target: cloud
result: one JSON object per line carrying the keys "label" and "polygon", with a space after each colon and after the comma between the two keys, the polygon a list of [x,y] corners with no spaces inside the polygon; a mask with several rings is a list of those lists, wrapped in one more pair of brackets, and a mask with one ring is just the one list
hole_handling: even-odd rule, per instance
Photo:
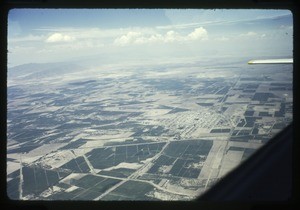
{"label": "cloud", "polygon": [[192,32],[188,35],[188,39],[193,40],[207,40],[208,38],[207,32],[206,29],[205,29],[202,27],[198,28],[197,28]]}
{"label": "cloud", "polygon": [[251,36],[255,36],[258,34],[256,33],[251,31],[243,34],[240,34],[240,36],[247,37]]}
{"label": "cloud", "polygon": [[119,38],[115,39],[114,43],[118,45],[125,45],[135,42],[135,40],[141,36],[142,34],[139,32],[135,32],[131,31],[129,32],[125,35],[124,35]]}
{"label": "cloud", "polygon": [[130,44],[137,44],[158,43],[165,43],[182,42],[189,41],[202,40],[206,40],[208,39],[208,35],[207,30],[202,27],[194,29],[194,31],[185,36],[175,31],[171,30],[164,34],[162,34],[156,33],[148,35],[150,34],[145,35],[140,32],[137,32],[131,31],[124,35],[115,39],[114,42],[115,45],[124,46]]}
{"label": "cloud", "polygon": [[70,42],[75,40],[75,38],[71,36],[67,35],[64,35],[60,33],[55,33],[51,35],[46,39],[46,42],[50,43],[63,42]]}

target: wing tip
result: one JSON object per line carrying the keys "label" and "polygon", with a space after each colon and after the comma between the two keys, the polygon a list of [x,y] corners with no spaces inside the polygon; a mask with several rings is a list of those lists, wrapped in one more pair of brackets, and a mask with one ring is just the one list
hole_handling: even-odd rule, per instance
{"label": "wing tip", "polygon": [[293,64],[293,58],[287,58],[289,59],[284,58],[286,59],[273,59],[257,60],[251,60],[247,63],[250,64]]}

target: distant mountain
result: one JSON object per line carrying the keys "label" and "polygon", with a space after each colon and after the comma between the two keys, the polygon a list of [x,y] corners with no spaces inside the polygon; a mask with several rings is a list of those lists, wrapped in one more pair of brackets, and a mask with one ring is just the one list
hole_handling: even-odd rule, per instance
{"label": "distant mountain", "polygon": [[42,78],[46,77],[57,76],[69,73],[73,73],[84,69],[84,67],[77,64],[71,63],[66,63],[60,62],[62,63],[33,63],[25,64],[13,67],[8,69],[8,78],[13,79],[19,78],[26,79]]}

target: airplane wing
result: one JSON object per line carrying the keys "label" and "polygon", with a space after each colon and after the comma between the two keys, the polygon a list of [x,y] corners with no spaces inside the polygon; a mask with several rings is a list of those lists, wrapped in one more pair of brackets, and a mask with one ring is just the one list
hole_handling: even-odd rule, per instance
{"label": "airplane wing", "polygon": [[292,64],[293,62],[293,58],[289,58],[291,59],[274,59],[258,60],[251,60],[247,63],[250,64]]}

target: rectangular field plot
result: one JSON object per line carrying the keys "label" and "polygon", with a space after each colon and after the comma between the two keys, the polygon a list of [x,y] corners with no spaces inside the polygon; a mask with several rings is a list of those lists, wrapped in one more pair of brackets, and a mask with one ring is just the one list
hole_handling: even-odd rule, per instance
{"label": "rectangular field plot", "polygon": [[7,182],[7,194],[9,198],[14,200],[19,199],[19,193],[20,193],[19,189],[19,185],[20,181],[19,177],[17,178],[15,178]]}
{"label": "rectangular field plot", "polygon": [[207,156],[213,144],[213,141],[209,140],[185,140],[183,141],[175,141],[170,143],[166,149],[165,148],[164,154],[171,157],[180,158],[178,157],[185,158],[195,159],[200,159],[201,156]]}
{"label": "rectangular field plot", "polygon": [[[88,191],[92,192],[97,192],[96,196],[93,198],[96,198],[97,197],[116,184],[120,182],[120,180],[114,179],[91,175],[87,175],[78,180],[72,180],[72,185],[74,185],[80,188],[84,191],[88,190]],[[90,193],[90,195],[81,195],[75,198],[77,199],[81,199],[86,200],[86,198],[86,197],[90,197],[95,194],[94,193]],[[92,198],[87,198],[88,199],[94,199]]]}
{"label": "rectangular field plot", "polygon": [[37,149],[35,148],[40,147],[40,145],[36,145],[24,144],[26,145],[22,145],[22,147],[15,148],[13,149],[8,149],[7,154],[16,153],[27,153],[34,149]]}
{"label": "rectangular field plot", "polygon": [[[161,126],[151,126],[147,125],[149,126],[145,126],[141,128],[136,128],[134,129],[135,133],[130,136],[134,137],[149,136],[160,136],[168,132],[168,130]],[[146,128],[146,132],[145,130]]]}
{"label": "rectangular field plot", "polygon": [[71,200],[75,198],[84,192],[83,189],[79,188],[78,188],[74,190],[69,192],[63,191],[58,192],[54,193],[47,197],[48,200]]}
{"label": "rectangular field plot", "polygon": [[84,139],[79,139],[79,140],[72,142],[61,148],[59,149],[61,150],[65,150],[74,149],[78,148],[83,145],[88,141]]}
{"label": "rectangular field plot", "polygon": [[98,176],[91,175],[87,175],[83,177],[82,178],[77,180],[78,179],[71,179],[73,180],[69,183],[72,185],[74,185],[81,188],[87,189],[92,187],[98,183],[99,183],[105,180],[105,178]]}
{"label": "rectangular field plot", "polygon": [[91,175],[87,175],[77,180],[73,178],[70,183],[70,184],[59,183],[56,186],[62,189],[60,190],[55,192],[49,196],[48,195],[47,199],[54,200],[92,200],[98,197],[107,190],[112,187],[116,184],[120,182],[120,180]]}
{"label": "rectangular field plot", "polygon": [[92,200],[98,197],[99,196],[99,192],[89,189],[87,190],[85,190],[81,193],[80,193],[71,199],[74,200]]}
{"label": "rectangular field plot", "polygon": [[99,192],[104,191],[114,185],[120,181],[120,180],[113,179],[100,177],[98,176],[91,175],[87,175],[73,183],[75,185],[82,188],[86,189],[90,188],[94,188]]}
{"label": "rectangular field plot", "polygon": [[69,174],[70,173],[63,173],[52,170],[46,170],[42,168],[32,167],[24,167],[22,168],[23,182],[23,195],[27,195],[32,194],[38,195],[45,190],[50,187],[58,183],[58,181]]}
{"label": "rectangular field plot", "polygon": [[87,157],[95,169],[96,168],[101,169],[109,167],[114,166],[114,152],[112,148],[97,148],[86,154]]}
{"label": "rectangular field plot", "polygon": [[145,144],[139,144],[122,146],[118,146],[102,148],[98,148],[93,150],[86,154],[90,162],[93,166],[94,168],[99,169],[103,169],[118,165],[118,164],[123,162],[132,163],[137,163],[148,158],[152,157],[159,152],[160,152],[165,143],[147,143]]}
{"label": "rectangular field plot", "polygon": [[80,157],[78,157],[68,162],[61,166],[61,168],[69,169],[73,172],[82,173],[87,173],[91,170],[90,169],[85,160],[81,155]]}
{"label": "rectangular field plot", "polygon": [[149,169],[147,173],[156,174],[162,174],[175,176],[180,177],[193,178],[197,178],[201,171],[204,160],[205,161],[208,154],[212,146],[213,142],[205,140],[187,140],[185,141],[177,141],[171,142],[165,150],[163,155],[160,156],[155,162],[153,166]]}
{"label": "rectangular field plot", "polygon": [[134,181],[127,181],[116,189],[111,192],[107,195],[102,198],[102,200],[155,200],[155,199],[148,196],[146,194],[154,190],[154,187],[150,184],[142,182]]}
{"label": "rectangular field plot", "polygon": [[232,129],[212,129],[210,133],[229,133],[231,130]]}
{"label": "rectangular field plot", "polygon": [[184,177],[191,178],[197,178],[199,175],[202,168],[203,167],[198,167],[196,168],[192,167],[192,165],[197,163],[197,162],[190,160],[177,159],[177,160],[173,166],[169,173],[173,175],[174,176]]}
{"label": "rectangular field plot", "polygon": [[161,172],[163,170],[162,166],[166,166],[164,167],[165,169],[167,165],[168,166],[170,166],[175,162],[176,158],[170,157],[163,155],[161,155],[155,162],[155,163],[148,171],[148,173],[155,173],[153,174]]}
{"label": "rectangular field plot", "polygon": [[[7,175],[8,178],[18,178],[20,175],[20,169],[17,170]],[[7,157],[7,159],[8,159],[8,158]]]}

